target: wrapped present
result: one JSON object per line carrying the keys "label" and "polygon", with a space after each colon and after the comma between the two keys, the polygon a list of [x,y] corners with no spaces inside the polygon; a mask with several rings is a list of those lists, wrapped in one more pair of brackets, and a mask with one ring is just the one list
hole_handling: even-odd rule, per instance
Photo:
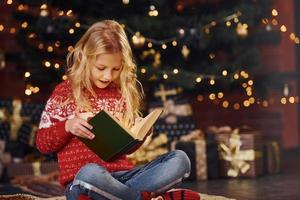
{"label": "wrapped present", "polygon": [[196,129],[196,125],[193,118],[191,105],[185,100],[179,100],[175,101],[175,100],[170,99],[163,102],[154,102],[150,104],[150,107],[149,112],[157,108],[161,108],[165,109],[159,120],[155,123],[154,128],[154,132],[158,134],[161,133],[166,133],[170,141],[177,140],[181,137],[179,136],[185,135],[192,131]]}
{"label": "wrapped present", "polygon": [[210,134],[206,135],[206,147],[207,165],[207,178],[210,179],[215,179],[219,178],[219,159],[218,148],[218,144],[216,140],[216,138],[214,134]]}
{"label": "wrapped present", "polygon": [[215,127],[217,126],[209,126],[205,131],[206,148],[207,160],[207,173],[208,179],[216,179],[220,177],[219,172],[219,161],[218,142],[216,138],[217,134],[219,134],[223,133],[223,134],[227,133],[231,133],[232,130],[231,127],[227,126]]}
{"label": "wrapped present", "polygon": [[234,129],[231,134],[224,133],[222,134],[217,134],[216,137],[219,144],[220,171],[221,177],[246,177],[253,178],[259,176],[263,174],[263,156],[262,141],[260,133],[257,131],[253,131],[239,132],[239,129]]}
{"label": "wrapped present", "polygon": [[7,176],[9,178],[22,175],[36,175],[36,176],[44,174],[48,174],[52,172],[58,171],[58,166],[57,162],[45,162],[35,161],[37,162],[29,163],[9,163],[5,165]]}
{"label": "wrapped present", "polygon": [[269,141],[265,143],[264,144],[264,169],[267,174],[276,174],[280,172],[281,168],[281,156],[279,143],[276,141]]}
{"label": "wrapped present", "polygon": [[171,148],[172,150],[176,149],[184,151],[188,156],[191,162],[191,171],[190,176],[186,179],[189,180],[206,180],[207,178],[207,174],[206,153],[206,144],[204,139],[200,130],[197,130],[193,131],[189,134],[181,137],[179,141],[173,141],[171,144]]}

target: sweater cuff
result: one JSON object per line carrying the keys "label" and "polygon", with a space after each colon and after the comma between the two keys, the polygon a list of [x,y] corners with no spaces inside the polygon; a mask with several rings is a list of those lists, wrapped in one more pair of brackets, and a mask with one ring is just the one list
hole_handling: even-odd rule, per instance
{"label": "sweater cuff", "polygon": [[64,139],[62,140],[67,140],[71,139],[73,135],[65,130],[65,126],[66,120],[58,122],[57,122],[54,127],[54,131],[55,135],[60,136],[58,137]]}

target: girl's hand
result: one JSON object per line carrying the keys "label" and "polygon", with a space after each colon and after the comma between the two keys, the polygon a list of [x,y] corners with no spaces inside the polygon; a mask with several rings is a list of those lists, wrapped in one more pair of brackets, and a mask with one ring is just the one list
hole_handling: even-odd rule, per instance
{"label": "girl's hand", "polygon": [[92,139],[94,138],[94,134],[90,131],[93,127],[85,120],[77,117],[73,117],[75,118],[69,119],[67,120],[65,124],[65,130],[76,136],[85,138]]}

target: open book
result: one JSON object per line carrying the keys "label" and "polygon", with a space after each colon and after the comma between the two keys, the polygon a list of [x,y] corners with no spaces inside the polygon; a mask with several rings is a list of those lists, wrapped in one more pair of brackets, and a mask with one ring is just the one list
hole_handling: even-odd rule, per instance
{"label": "open book", "polygon": [[118,157],[127,153],[135,147],[140,144],[152,127],[163,111],[162,109],[155,109],[144,118],[140,121],[135,124],[131,129],[126,128],[122,123],[111,114],[105,110],[101,111],[92,118],[89,122],[93,127],[92,131],[95,136],[92,140],[85,138],[78,137],[84,143],[95,153],[102,159],[107,162],[112,161],[118,158]]}

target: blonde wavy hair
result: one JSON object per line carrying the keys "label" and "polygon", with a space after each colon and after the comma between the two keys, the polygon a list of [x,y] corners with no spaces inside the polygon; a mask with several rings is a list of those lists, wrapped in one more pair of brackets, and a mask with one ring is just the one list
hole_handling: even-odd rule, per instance
{"label": "blonde wavy hair", "polygon": [[90,79],[91,67],[96,60],[97,55],[109,53],[121,53],[122,57],[122,70],[117,85],[120,85],[121,94],[126,103],[126,108],[123,119],[129,126],[133,124],[135,118],[141,115],[140,111],[141,101],[144,94],[140,83],[137,79],[136,72],[137,68],[134,62],[131,48],[128,41],[126,34],[122,26],[118,22],[111,20],[103,20],[105,21],[98,22],[92,25],[85,33],[77,43],[72,51],[70,51],[67,57],[67,64],[68,68],[67,72],[68,78],[71,82],[72,88],[72,96],[78,108],[88,111],[92,111],[91,105],[88,99],[84,93],[84,89],[88,90],[92,95],[97,96],[93,88],[93,84]]}

